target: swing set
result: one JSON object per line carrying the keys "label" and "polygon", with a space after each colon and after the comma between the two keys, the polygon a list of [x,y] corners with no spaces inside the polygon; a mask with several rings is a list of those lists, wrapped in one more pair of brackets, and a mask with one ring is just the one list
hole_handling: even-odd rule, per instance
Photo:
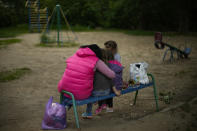
{"label": "swing set", "polygon": [[170,52],[170,61],[172,62],[174,59],[174,52],[178,53],[177,54],[177,58],[180,59],[185,59],[183,58],[187,59],[189,56],[192,50],[192,48],[190,47],[186,47],[186,45],[182,51],[180,48],[177,48],[167,43],[164,43],[162,40],[162,33],[160,32],[156,32],[155,35],[155,42],[154,44],[157,49],[164,49],[166,45],[166,47],[168,47],[164,53],[163,57],[163,61],[165,61],[166,56],[169,50]]}

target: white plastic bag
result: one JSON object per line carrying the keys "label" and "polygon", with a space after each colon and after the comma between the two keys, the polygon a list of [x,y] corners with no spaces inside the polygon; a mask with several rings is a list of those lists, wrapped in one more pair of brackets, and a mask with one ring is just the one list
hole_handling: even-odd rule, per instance
{"label": "white plastic bag", "polygon": [[131,81],[132,79],[135,83],[148,84],[149,82],[149,78],[148,80],[147,72],[148,64],[145,62],[140,62],[142,63],[138,63],[130,64],[130,75]]}

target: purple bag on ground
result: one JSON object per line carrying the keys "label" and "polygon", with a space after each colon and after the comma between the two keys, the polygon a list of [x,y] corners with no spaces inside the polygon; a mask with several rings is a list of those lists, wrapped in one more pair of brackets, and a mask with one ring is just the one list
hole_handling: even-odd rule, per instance
{"label": "purple bag on ground", "polygon": [[42,129],[53,129],[51,130],[58,129],[62,129],[66,128],[66,110],[64,106],[58,103],[52,103],[53,99],[53,97],[51,97],[46,105],[46,107],[43,121],[42,122]]}

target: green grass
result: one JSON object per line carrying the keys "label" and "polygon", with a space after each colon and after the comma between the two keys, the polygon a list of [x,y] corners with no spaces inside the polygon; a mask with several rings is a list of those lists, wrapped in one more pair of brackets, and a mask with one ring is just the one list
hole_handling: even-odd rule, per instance
{"label": "green grass", "polygon": [[11,27],[8,27],[0,28],[0,38],[15,37],[22,34],[27,33],[28,33],[28,25],[26,24],[24,25],[19,25]]}
{"label": "green grass", "polygon": [[188,71],[183,70],[179,70],[181,71],[175,73],[174,76],[177,77],[184,77],[187,72]]}
{"label": "green grass", "polygon": [[0,49],[3,48],[7,47],[8,45],[16,43],[20,43],[21,41],[21,39],[8,39],[4,40],[0,40]]}
{"label": "green grass", "polygon": [[[138,30],[125,30],[124,33],[129,35],[142,36],[154,36],[155,32],[160,32],[158,31],[152,31]],[[169,37],[178,36],[184,35],[182,36],[197,36],[197,32],[190,32],[186,33],[174,32],[162,32],[163,37],[164,36],[171,36]]]}
{"label": "green grass", "polygon": [[0,72],[0,82],[6,82],[21,78],[23,76],[31,71],[31,69],[27,68],[16,68],[18,69],[9,70]]}
{"label": "green grass", "polygon": [[41,42],[35,46],[46,47],[75,47],[81,45],[78,43],[76,43],[73,41],[60,42],[60,45],[57,44],[56,40],[51,38],[48,36],[44,34],[43,35],[42,34],[40,38]]}
{"label": "green grass", "polygon": [[129,31],[125,31],[124,33],[129,35],[142,36],[150,36],[154,35],[155,32],[154,31],[150,31],[136,30],[131,30]]}
{"label": "green grass", "polygon": [[[103,27],[92,28],[87,26],[75,25],[70,27],[72,28],[71,29],[76,32],[119,32],[124,33],[129,35],[142,36],[153,36],[156,31],[152,31],[138,30],[128,30],[124,29],[110,28],[101,28]],[[28,33],[28,24],[21,24],[23,25],[19,25],[12,27],[10,27],[0,28],[0,38],[11,37],[15,37],[22,34],[27,33]],[[179,33],[181,32],[163,32],[163,36],[177,36],[181,35],[188,36],[197,36],[197,32]],[[62,30],[68,30],[65,25],[62,25]],[[49,29],[50,30],[56,30],[56,26],[54,26]]]}
{"label": "green grass", "polygon": [[[71,29],[76,32],[84,32],[92,31],[96,30],[87,26],[75,25],[76,26],[72,26]],[[64,29],[62,30],[67,30],[65,29]]]}
{"label": "green grass", "polygon": [[40,43],[35,46],[46,47],[60,47],[58,48],[65,47],[76,47],[80,45],[79,43],[71,42],[66,42],[62,43],[61,44],[61,45],[56,44],[58,43]]}
{"label": "green grass", "polygon": [[161,102],[162,101],[166,104],[170,104],[173,99],[173,98],[175,94],[176,93],[174,93],[170,91],[166,92],[160,92],[159,94]]}
{"label": "green grass", "polygon": [[[76,25],[71,27],[73,31],[78,32],[120,32],[128,35],[141,36],[154,36],[155,32],[159,32],[158,31],[154,31],[138,30],[129,30],[125,29],[111,28],[103,28],[101,27],[97,28],[93,28],[86,26]],[[170,31],[172,32],[162,32],[163,36],[172,36],[170,37],[177,36],[181,36],[179,35],[188,36],[197,36],[197,32],[190,32],[184,33],[178,32],[174,32]],[[65,28],[62,30],[66,30]]]}

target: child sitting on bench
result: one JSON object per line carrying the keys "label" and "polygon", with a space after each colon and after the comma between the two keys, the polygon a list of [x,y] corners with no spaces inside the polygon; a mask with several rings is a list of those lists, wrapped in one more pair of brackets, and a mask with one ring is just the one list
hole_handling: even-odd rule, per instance
{"label": "child sitting on bench", "polygon": [[[121,63],[121,57],[119,53],[118,52],[118,46],[116,42],[112,40],[108,40],[110,41],[106,41],[104,44],[106,50],[108,50],[112,52],[115,60]],[[113,112],[113,98],[110,98],[106,100],[107,107],[106,110],[107,108],[106,112]]]}
{"label": "child sitting on bench", "polygon": [[[112,88],[114,92],[118,95],[120,95],[120,91],[116,89],[116,87],[114,85],[114,80],[110,79],[103,74],[97,70],[96,69],[94,80],[94,87],[93,89],[92,96],[96,97],[101,96],[109,95],[111,91],[111,87]],[[110,54],[110,51],[108,51],[102,50],[102,58],[103,56],[102,60],[109,66],[110,69],[111,67],[114,72],[118,70],[119,71],[123,70],[120,68],[122,67],[116,67],[116,65],[114,64],[110,64],[112,63],[113,63],[112,56],[113,56],[111,52]],[[82,114],[83,119],[84,118],[91,119],[92,117],[92,103],[88,104],[87,105],[86,112]],[[100,101],[99,104],[99,106],[103,106],[104,103],[105,105],[105,101]],[[110,62],[109,64],[109,60],[112,60],[111,63]],[[114,79],[116,79],[115,77]]]}
{"label": "child sitting on bench", "polygon": [[[114,56],[110,50],[106,50],[105,53],[106,51],[106,56],[107,62],[105,60],[106,64],[108,62],[108,64],[109,68],[115,72],[116,76],[112,81],[113,81],[114,86],[112,88],[112,92],[113,92],[118,96],[122,95],[121,94],[122,87],[123,85],[122,76],[122,72],[123,68],[121,64],[121,63],[116,60],[114,60]],[[107,105],[113,104],[112,103],[111,99],[106,99],[108,100],[103,100],[98,102],[98,108],[96,110],[96,114],[99,114],[102,110],[107,108]],[[100,81],[96,79],[94,81],[94,90],[99,89],[100,83],[99,85]]]}

